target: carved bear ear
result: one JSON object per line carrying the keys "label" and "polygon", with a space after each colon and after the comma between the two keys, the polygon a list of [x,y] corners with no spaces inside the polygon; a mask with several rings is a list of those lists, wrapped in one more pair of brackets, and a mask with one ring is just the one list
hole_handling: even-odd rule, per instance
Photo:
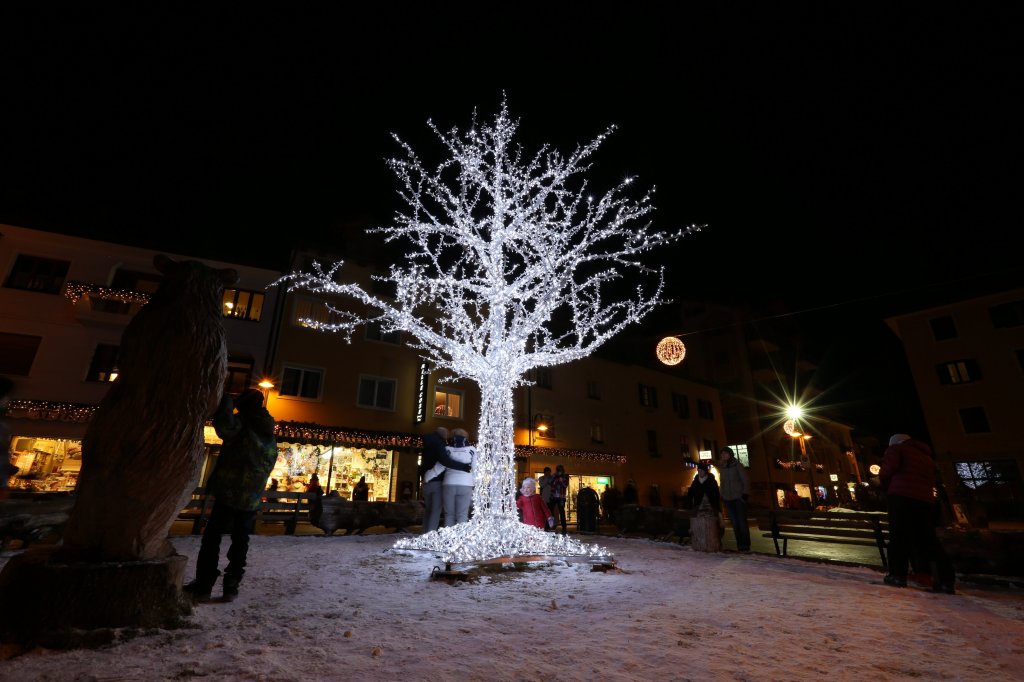
{"label": "carved bear ear", "polygon": [[177,265],[177,262],[164,254],[156,254],[153,259],[154,265],[159,272],[165,275],[169,274]]}
{"label": "carved bear ear", "polygon": [[230,286],[236,284],[240,278],[238,272],[234,269],[220,269],[218,273],[220,281],[226,286]]}

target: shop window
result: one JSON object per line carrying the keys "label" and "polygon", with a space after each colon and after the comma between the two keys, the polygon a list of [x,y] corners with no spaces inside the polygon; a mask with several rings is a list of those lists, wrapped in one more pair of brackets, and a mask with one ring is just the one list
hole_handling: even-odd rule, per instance
{"label": "shop window", "polygon": [[931,319],[929,322],[932,332],[935,341],[947,340],[957,338],[958,334],[956,326],[952,316],[948,315]]}
{"label": "shop window", "polygon": [[35,359],[42,337],[36,336],[0,332],[0,374],[19,376],[28,376]]}
{"label": "shop window", "polygon": [[657,392],[655,387],[639,383],[638,388],[639,404],[645,407],[656,408],[658,404],[657,399]]}
{"label": "shop window", "polygon": [[86,379],[86,381],[95,382],[111,382],[115,380],[117,376],[117,361],[119,346],[107,344],[98,344],[95,348]]}
{"label": "shop window", "polygon": [[649,456],[655,458],[660,457],[658,450],[656,429],[655,431],[650,429],[646,431],[647,439],[647,449]]}
{"label": "shop window", "polygon": [[323,370],[305,367],[285,365],[282,370],[282,377],[279,389],[279,396],[313,400],[319,400],[321,396],[323,380]]}
{"label": "shop window", "polygon": [[223,296],[223,303],[224,317],[258,322],[261,318],[265,297],[263,293],[239,289],[225,288]]}
{"label": "shop window", "polygon": [[981,374],[976,361],[972,359],[961,360],[937,364],[936,368],[940,384],[945,385],[953,385],[973,382],[981,379]]}
{"label": "shop window", "polygon": [[397,381],[395,379],[364,375],[360,377],[357,401],[357,405],[361,407],[388,410],[394,410]]}
{"label": "shop window", "polygon": [[697,398],[697,410],[700,418],[708,420],[714,420],[714,415],[713,406],[711,402]]}
{"label": "shop window", "polygon": [[959,415],[965,434],[987,433],[991,430],[984,407],[959,408]]}
{"label": "shop window", "polygon": [[11,439],[11,461],[19,471],[18,476],[10,478],[10,486],[14,489],[36,492],[71,491],[75,489],[81,467],[81,441],[76,440],[28,437],[16,435]]}
{"label": "shop window", "polygon": [[392,499],[393,482],[392,475],[394,451],[382,449],[333,446],[328,444],[308,444],[279,442],[277,461],[268,479],[277,479],[279,491],[303,492],[313,474],[317,475],[326,494],[336,491],[344,499],[351,499],[353,487],[364,476],[370,488],[369,501],[388,501]]}
{"label": "shop window", "polygon": [[455,418],[463,418],[463,400],[464,396],[463,392],[439,387],[435,392],[435,403],[434,412],[435,416]]}
{"label": "shop window", "polygon": [[253,368],[254,364],[252,358],[241,358],[229,357],[224,392],[233,395],[237,395],[252,385]]}
{"label": "shop window", "polygon": [[587,397],[591,399],[600,400],[601,396],[600,384],[598,382],[591,380],[587,380]]}
{"label": "shop window", "polygon": [[302,297],[295,297],[293,305],[293,310],[290,323],[296,326],[314,328],[325,325],[334,325],[344,321],[343,317],[331,309],[325,302],[310,298]]}
{"label": "shop window", "polygon": [[681,419],[688,419],[690,416],[690,412],[688,396],[676,393],[672,393],[672,409]]}
{"label": "shop window", "polygon": [[392,344],[400,344],[402,339],[400,331],[382,332],[382,323],[378,321],[367,323],[365,330],[365,338],[368,340]]}
{"label": "shop window", "polygon": [[64,284],[70,265],[70,261],[38,257],[27,255],[18,255],[4,286],[8,288],[51,294],[60,294]]}

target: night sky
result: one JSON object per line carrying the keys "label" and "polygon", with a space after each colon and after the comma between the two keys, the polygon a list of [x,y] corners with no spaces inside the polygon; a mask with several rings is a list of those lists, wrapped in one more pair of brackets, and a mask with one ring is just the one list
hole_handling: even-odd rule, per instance
{"label": "night sky", "polygon": [[[0,10],[0,222],[281,269],[294,237],[333,244],[359,239],[364,227],[385,223],[401,206],[384,159],[398,152],[394,132],[427,156],[439,152],[425,123],[466,127],[474,110],[489,118],[505,94],[528,151],[546,142],[566,151],[617,124],[590,176],[599,187],[628,174],[657,187],[655,224],[667,229],[697,223],[708,227],[655,257],[669,264],[672,296],[742,301],[761,311],[772,298],[784,300],[813,338],[814,352],[831,363],[823,382],[856,374],[869,385],[849,388],[849,422],[893,412],[878,429],[918,417],[900,411],[907,388],[897,344],[881,322],[885,315],[930,304],[949,293],[1020,282],[1019,252],[1006,247],[1020,225],[1024,59],[1021,54],[1022,12],[1002,6],[909,9],[764,5],[737,11],[715,3],[630,3],[628,7],[558,3],[450,6],[430,12],[393,3],[287,3],[274,12],[204,4],[178,9]],[[872,381],[896,406],[871,407]]]}

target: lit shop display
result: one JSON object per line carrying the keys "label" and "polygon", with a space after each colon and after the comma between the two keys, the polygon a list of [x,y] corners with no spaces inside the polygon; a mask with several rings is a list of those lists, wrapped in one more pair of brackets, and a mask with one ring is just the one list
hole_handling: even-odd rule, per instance
{"label": "lit shop display", "polygon": [[394,450],[288,443],[278,443],[279,456],[270,476],[269,486],[276,480],[278,491],[303,491],[313,475],[317,475],[325,493],[336,490],[343,499],[351,499],[353,488],[363,476],[369,487],[369,501],[388,501],[393,498],[392,487]]}
{"label": "lit shop display", "polygon": [[27,437],[15,435],[11,438],[12,461],[19,471],[9,480],[11,489],[35,492],[73,491],[77,483],[82,461],[82,446],[80,440]]}

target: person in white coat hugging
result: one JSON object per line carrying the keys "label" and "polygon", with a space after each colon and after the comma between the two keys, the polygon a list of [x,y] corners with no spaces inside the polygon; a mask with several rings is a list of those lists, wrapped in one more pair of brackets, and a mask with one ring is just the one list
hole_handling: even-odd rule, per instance
{"label": "person in white coat hugging", "polygon": [[[445,519],[445,526],[451,526],[468,521],[473,492],[474,476],[472,472],[464,472],[449,468],[445,473],[442,486],[442,500]],[[473,468],[476,453],[474,448],[469,445],[467,431],[458,427],[452,431],[453,446],[447,446],[447,453],[453,460],[468,464]]]}

